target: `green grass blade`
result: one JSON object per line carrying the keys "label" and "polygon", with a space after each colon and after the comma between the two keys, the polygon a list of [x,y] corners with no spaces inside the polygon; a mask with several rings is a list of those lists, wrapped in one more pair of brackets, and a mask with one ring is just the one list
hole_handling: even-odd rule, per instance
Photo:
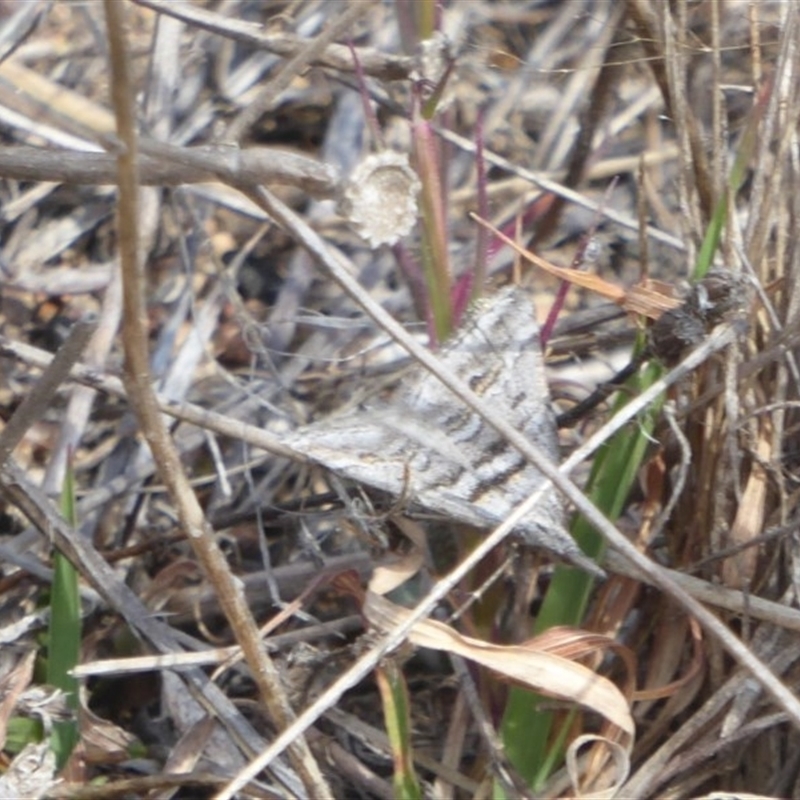
{"label": "green grass blade", "polygon": [[387,731],[393,755],[394,764],[393,787],[395,797],[399,800],[421,800],[423,796],[421,788],[414,771],[411,738],[411,720],[407,687],[401,670],[392,661],[387,661],[375,674],[382,700]]}
{"label": "green grass blade", "polygon": [[[70,671],[78,664],[80,655],[81,633],[80,601],[77,572],[69,561],[58,551],[54,556],[54,574],[51,595],[51,608],[48,645],[47,678],[48,683],[62,690],[67,696],[67,703],[70,708],[78,711],[78,681],[70,675]],[[52,746],[60,769],[65,764],[78,740],[78,728],[75,719],[53,723]],[[61,501],[63,516],[75,527],[75,499],[73,475],[70,464],[66,472]]]}
{"label": "green grass blade", "polygon": [[[553,714],[540,709],[542,697],[515,687],[511,690],[502,726],[502,734],[508,755],[523,777],[535,790],[540,787],[560,761],[563,750],[566,727],[553,737]],[[660,401],[649,408],[637,423],[622,430],[596,455],[587,490],[592,501],[612,519],[619,517],[643,459],[661,407]],[[583,571],[567,567],[557,567],[534,626],[535,635],[555,625],[581,625],[594,580]],[[582,549],[591,557],[601,560],[605,549],[603,538],[580,516],[574,523],[572,532]],[[652,384],[660,376],[661,368],[656,364],[650,364],[628,384],[632,391],[619,398],[615,411],[627,402],[626,398]]]}

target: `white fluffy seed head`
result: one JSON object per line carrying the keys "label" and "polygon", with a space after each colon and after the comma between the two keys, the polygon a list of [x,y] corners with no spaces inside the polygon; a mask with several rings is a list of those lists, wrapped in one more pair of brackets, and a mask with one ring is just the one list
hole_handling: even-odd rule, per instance
{"label": "white fluffy seed head", "polygon": [[393,245],[403,236],[410,232],[417,218],[418,212],[417,200],[420,184],[405,155],[391,151],[386,151],[367,157],[355,168],[344,191],[340,211],[360,236],[374,249],[384,244]]}

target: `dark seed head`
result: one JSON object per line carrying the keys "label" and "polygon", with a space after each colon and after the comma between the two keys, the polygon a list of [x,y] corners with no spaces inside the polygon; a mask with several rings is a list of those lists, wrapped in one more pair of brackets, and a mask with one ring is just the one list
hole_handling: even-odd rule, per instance
{"label": "dark seed head", "polygon": [[700,344],[708,333],[718,324],[728,318],[734,313],[746,307],[749,295],[746,281],[727,270],[714,269],[693,286],[690,293],[682,305],[663,314],[651,327],[648,335],[651,352],[668,367],[677,363],[687,350]]}

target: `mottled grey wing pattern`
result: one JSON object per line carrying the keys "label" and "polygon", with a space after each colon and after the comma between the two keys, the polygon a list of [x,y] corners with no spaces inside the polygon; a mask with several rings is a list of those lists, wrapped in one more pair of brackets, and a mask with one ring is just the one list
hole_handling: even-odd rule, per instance
{"label": "mottled grey wing pattern", "polygon": [[[387,404],[359,410],[311,425],[290,434],[287,443],[336,473],[398,496],[402,495],[427,510],[484,528],[496,525],[537,487],[543,476],[514,448],[421,366],[410,369],[400,388]],[[509,421],[554,459],[558,456],[556,431],[542,360],[538,330],[529,296],[520,288],[508,288],[476,304],[456,336],[442,349],[439,357],[494,409],[503,409]],[[517,529],[526,542],[549,549],[570,560],[587,563],[571,537],[562,527],[563,510],[555,488],[550,487],[545,498]]]}

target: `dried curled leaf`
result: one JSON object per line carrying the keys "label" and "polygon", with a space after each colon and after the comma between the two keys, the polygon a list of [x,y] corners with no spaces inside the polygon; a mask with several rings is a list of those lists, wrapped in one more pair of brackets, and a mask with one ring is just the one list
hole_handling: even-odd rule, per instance
{"label": "dried curled leaf", "polygon": [[[573,790],[582,800],[610,800],[616,796],[620,788],[626,781],[630,772],[630,749],[624,747],[608,738],[590,734],[586,734],[576,738],[568,747],[566,753],[566,767]],[[579,788],[582,775],[585,771],[585,765],[581,765],[578,753],[580,748],[588,744],[606,748],[612,759],[614,773],[608,788],[592,790],[588,793],[580,792]]]}
{"label": "dried curled leaf", "polygon": [[[576,662],[537,648],[530,642],[523,646],[513,645],[496,645],[464,636],[449,626],[433,620],[421,620],[411,630],[407,639],[414,645],[453,653],[485,666],[508,679],[551,697],[577,703],[599,713],[623,731],[631,742],[634,734],[634,724],[626,698],[612,682]],[[368,591],[362,611],[368,620],[382,630],[389,630],[403,621],[410,611],[394,604],[372,591]]]}

